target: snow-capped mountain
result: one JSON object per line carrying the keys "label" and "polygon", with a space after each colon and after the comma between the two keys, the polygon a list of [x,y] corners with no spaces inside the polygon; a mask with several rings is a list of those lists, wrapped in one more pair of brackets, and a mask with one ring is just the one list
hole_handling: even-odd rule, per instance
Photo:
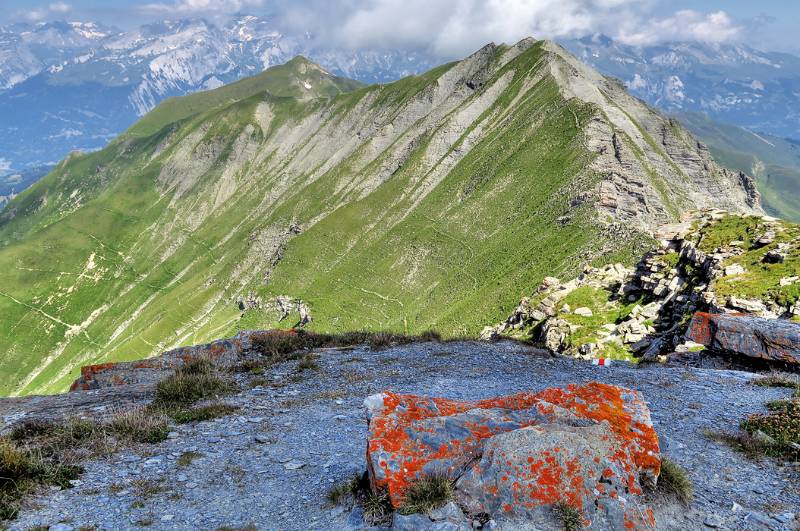
{"label": "snow-capped mountain", "polygon": [[710,44],[689,42],[643,47],[626,46],[601,35],[563,42],[566,47],[580,58],[605,73],[621,79],[633,93],[652,104],[668,111],[702,111],[717,120],[782,137],[800,138],[800,58],[784,53],[762,52],[740,44]]}
{"label": "snow-capped mountain", "polygon": [[90,150],[99,148],[167,97],[213,88],[260,72],[270,66],[284,63],[296,55],[306,55],[337,74],[367,82],[388,81],[432,67],[433,61],[414,53],[392,51],[319,49],[308,36],[284,35],[269,20],[252,16],[240,16],[222,27],[201,19],[164,21],[124,32],[91,23],[65,23],[17,24],[0,29],[0,161],[5,168],[0,174],[57,161],[74,149]]}
{"label": "snow-capped mountain", "polygon": [[48,68],[73,59],[89,51],[104,39],[110,36],[113,31],[95,23],[65,22],[48,22],[34,25],[18,24],[0,28],[0,90],[9,89]]}

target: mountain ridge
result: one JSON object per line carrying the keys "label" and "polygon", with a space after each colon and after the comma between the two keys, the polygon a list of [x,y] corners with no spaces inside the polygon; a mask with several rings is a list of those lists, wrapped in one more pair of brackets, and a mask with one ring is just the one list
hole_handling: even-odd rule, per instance
{"label": "mountain ridge", "polygon": [[258,94],[170,124],[146,136],[122,135],[101,152],[69,158],[37,185],[16,197],[0,215],[1,312],[11,317],[0,325],[1,370],[10,376],[1,393],[53,392],[66,387],[81,364],[144,358],[182,344],[203,342],[241,329],[290,325],[302,305],[311,312],[311,327],[318,330],[391,329],[411,332],[436,327],[445,335],[474,334],[507,315],[525,292],[547,275],[569,276],[587,264],[631,259],[651,238],[649,230],[693,207],[718,206],[741,212],[760,211],[757,193],[747,177],[717,167],[706,150],[679,126],[624,92],[623,86],[594,72],[553,43],[528,39],[514,45],[488,45],[466,59],[389,84],[368,86],[335,96],[305,100]]}
{"label": "mountain ridge", "polygon": [[[154,23],[124,32],[95,23],[58,23],[20,24],[0,28],[0,70],[11,76],[0,82],[0,122],[13,127],[0,136],[0,155],[16,173],[32,165],[51,164],[75,149],[94,150],[102,147],[165,98],[213,88],[256,73],[299,54],[307,55],[335,73],[364,82],[385,82],[432,68],[438,61],[415,50],[340,49],[320,44],[311,36],[282,31],[274,20],[243,14],[220,26],[199,18]],[[791,55],[757,51],[744,45],[677,43],[639,47],[623,45],[601,35],[560,41],[564,46],[603,72],[622,79],[637,96],[668,111],[706,111],[718,119],[780,136],[800,136],[794,127],[794,101],[785,97],[798,87],[800,59]],[[44,137],[48,149],[42,149]]]}

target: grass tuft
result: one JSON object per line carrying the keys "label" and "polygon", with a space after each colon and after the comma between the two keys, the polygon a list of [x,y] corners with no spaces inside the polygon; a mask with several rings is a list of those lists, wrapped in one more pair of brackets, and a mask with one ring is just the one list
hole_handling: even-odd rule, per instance
{"label": "grass tuft", "polygon": [[775,372],[765,376],[752,380],[753,384],[758,386],[800,389],[800,376],[795,374],[779,372]]}
{"label": "grass tuft", "polygon": [[389,495],[387,491],[383,490],[376,492],[370,490],[365,495],[363,502],[363,508],[365,520],[373,525],[385,522],[387,521],[392,512],[392,507]]}
{"label": "grass tuft", "polygon": [[[437,332],[432,330],[426,331],[418,335],[406,335],[385,331],[375,332],[359,331],[347,332],[339,334],[327,334],[293,330],[291,331],[272,331],[263,333],[253,338],[253,346],[261,353],[274,363],[302,357],[305,351],[321,348],[340,348],[368,344],[374,351],[393,345],[407,344],[414,342],[423,342],[442,341],[441,335]],[[252,366],[260,366],[250,361],[247,370],[252,370]]]}
{"label": "grass tuft", "polygon": [[326,496],[329,503],[334,506],[341,505],[349,499],[353,499],[361,489],[362,483],[362,476],[359,474],[354,474],[348,481],[335,484],[329,489]]}
{"label": "grass tuft", "polygon": [[427,513],[434,509],[440,507],[453,500],[455,492],[453,482],[447,476],[441,475],[432,475],[418,478],[410,487],[407,491],[403,503],[397,511],[405,515],[419,513]]}
{"label": "grass tuft", "polygon": [[667,457],[663,457],[661,463],[661,472],[658,479],[657,486],[657,490],[666,494],[674,496],[680,501],[685,504],[689,504],[693,496],[693,486],[686,471],[671,459]]}
{"label": "grass tuft", "polygon": [[63,463],[45,456],[41,453],[30,449],[21,448],[9,439],[0,439],[0,521],[15,518],[19,512],[21,501],[24,497],[35,489],[37,485],[53,485],[65,488],[71,487],[69,481],[77,478],[82,471],[81,467]]}
{"label": "grass tuft", "polygon": [[121,439],[139,443],[155,443],[166,440],[169,430],[166,417],[162,414],[155,412],[150,408],[140,407],[118,413],[108,424],[109,431]]}
{"label": "grass tuft", "polygon": [[14,426],[10,433],[8,438],[12,441],[18,442],[44,436],[53,435],[57,430],[57,426],[54,422],[37,419],[32,420],[27,420]]}
{"label": "grass tuft", "polygon": [[578,531],[583,528],[582,518],[579,512],[574,508],[563,502],[559,502],[554,508],[556,514],[563,524],[563,529],[566,531]]}
{"label": "grass tuft", "polygon": [[204,357],[188,361],[168,377],[160,381],[157,385],[154,406],[168,407],[191,404],[197,401],[235,392],[236,388],[232,381],[222,376],[212,362]]}

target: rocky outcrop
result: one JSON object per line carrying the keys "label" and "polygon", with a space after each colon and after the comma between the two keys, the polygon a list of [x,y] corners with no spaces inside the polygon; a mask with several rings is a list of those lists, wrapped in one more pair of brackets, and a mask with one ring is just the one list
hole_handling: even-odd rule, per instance
{"label": "rocky outcrop", "polygon": [[[379,389],[403,388],[408,394],[448,397],[467,404],[481,403],[485,398],[553,387],[566,395],[571,383],[598,380],[610,388],[635,388],[644,398],[656,424],[662,453],[687,470],[697,501],[688,506],[669,499],[650,503],[659,529],[702,530],[706,520],[724,529],[751,529],[761,526],[779,531],[796,531],[799,521],[798,468],[769,458],[743,467],[743,455],[729,445],[707,438],[709,430],[732,432],[748,415],[764,412],[763,403],[790,397],[791,390],[751,385],[752,375],[734,371],[718,372],[705,369],[664,370],[657,366],[631,367],[620,363],[608,371],[570,358],[546,359],[523,344],[460,342],[418,343],[374,351],[368,345],[315,352],[320,371],[298,372],[300,359],[264,367],[264,372],[235,372],[229,375],[242,391],[213,401],[240,408],[230,415],[208,421],[171,424],[169,437],[160,443],[129,446],[95,458],[78,456],[86,472],[65,488],[37,488],[16,521],[1,523],[12,531],[36,529],[131,529],[149,525],[148,529],[206,529],[258,527],[268,529],[369,529],[358,501],[348,499],[337,507],[326,501],[329,488],[367,470],[362,400]],[[42,421],[62,424],[76,417],[109,421],[122,411],[145,406],[153,400],[153,384],[107,387],[96,391],[0,399],[0,436],[7,436],[23,423],[35,426]],[[424,515],[394,516],[394,527],[416,524],[411,529],[520,529],[519,521],[504,524],[481,517],[467,518],[457,506],[447,505]],[[591,433],[604,423],[582,418],[582,424],[562,424],[563,433]],[[606,443],[587,437],[573,439],[576,447],[591,439],[590,456]],[[547,424],[545,436],[555,440],[557,424]],[[564,529],[560,521],[537,529]],[[532,453],[543,449],[529,439]],[[545,403],[557,400],[537,393]],[[572,444],[567,440],[558,454]]]}
{"label": "rocky outcrop", "polygon": [[693,317],[687,332],[687,337],[693,341],[715,350],[800,367],[800,324],[782,320],[770,320],[745,315],[713,314],[698,312]]}
{"label": "rocky outcrop", "polygon": [[597,383],[590,383],[470,402],[388,393],[370,396],[365,402],[370,423],[367,453],[368,471],[373,490],[387,489],[393,506],[401,507],[407,491],[416,480],[432,475],[445,475],[454,481],[459,505],[472,515],[486,514],[501,524],[549,528],[555,525],[554,506],[564,504],[578,511],[586,525],[594,529],[617,529],[654,526],[653,514],[643,500],[642,482],[656,484],[660,471],[659,443],[642,395],[628,389]]}
{"label": "rocky outcrop", "polygon": [[[796,272],[800,266],[800,227],[766,216],[741,216],[718,210],[695,212],[682,223],[664,225],[653,233],[659,245],[644,255],[635,268],[614,264],[598,268],[588,267],[575,279],[563,283],[549,276],[530,297],[525,297],[504,323],[484,329],[482,336],[486,340],[506,335],[523,337],[527,334],[553,352],[585,357],[605,357],[610,352],[627,354],[651,360],[674,351],[682,352],[702,346],[698,343],[687,343],[686,326],[690,317],[697,311],[716,313],[743,313],[765,319],[792,319],[800,315],[800,305],[793,287],[800,281]],[[592,307],[569,307],[581,289],[590,291]],[[757,356],[776,361],[773,356]]]}
{"label": "rocky outcrop", "polygon": [[228,367],[249,359],[258,359],[260,355],[253,347],[253,341],[264,335],[277,335],[294,334],[294,331],[271,330],[261,331],[242,331],[232,338],[219,340],[206,344],[182,347],[165,352],[159,356],[153,358],[135,361],[97,364],[82,367],[80,377],[70,386],[70,391],[82,391],[136,384],[151,384],[163,379],[188,360],[203,358],[212,359],[219,367]]}

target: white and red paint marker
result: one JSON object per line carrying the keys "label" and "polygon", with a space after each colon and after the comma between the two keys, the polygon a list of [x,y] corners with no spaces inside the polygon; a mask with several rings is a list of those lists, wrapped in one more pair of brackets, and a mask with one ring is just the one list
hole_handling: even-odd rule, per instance
{"label": "white and red paint marker", "polygon": [[604,358],[600,358],[598,359],[594,359],[592,360],[592,364],[598,366],[610,366],[612,362],[612,360],[610,359]]}

